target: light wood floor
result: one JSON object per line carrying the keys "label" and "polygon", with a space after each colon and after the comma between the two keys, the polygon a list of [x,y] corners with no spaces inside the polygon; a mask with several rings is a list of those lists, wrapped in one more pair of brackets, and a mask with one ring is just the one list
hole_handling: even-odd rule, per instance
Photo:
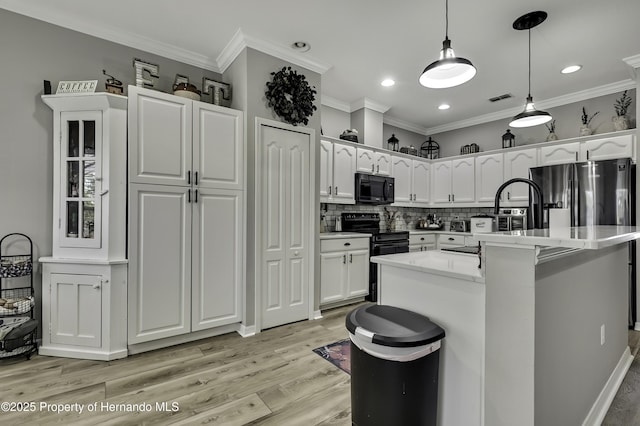
{"label": "light wood floor", "polygon": [[[350,425],[350,376],[313,353],[312,349],[348,337],[343,318],[355,306],[350,306],[323,313],[324,318],[316,321],[306,321],[268,330],[249,338],[231,334],[133,356],[112,362],[89,361],[37,356],[28,361],[0,362],[0,402],[43,402],[53,404],[85,404],[85,413],[69,412],[57,413],[38,408],[30,413],[0,412],[0,425],[101,424],[116,425],[195,425],[200,424],[229,425]],[[640,397],[640,362],[634,362],[638,371],[629,373],[605,421],[606,425],[631,425],[638,417]],[[137,413],[100,408],[101,403],[124,404],[151,404],[150,410]],[[640,333],[630,331],[630,343],[635,354],[639,345]],[[88,413],[86,406],[98,403],[98,412]],[[167,411],[157,410],[156,403],[168,402]],[[179,410],[171,412],[171,402],[178,402]]]}

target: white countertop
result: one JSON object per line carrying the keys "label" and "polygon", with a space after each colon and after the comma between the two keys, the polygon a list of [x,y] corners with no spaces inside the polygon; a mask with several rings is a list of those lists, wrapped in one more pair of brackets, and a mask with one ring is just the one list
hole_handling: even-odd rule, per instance
{"label": "white countertop", "polygon": [[373,235],[369,233],[343,232],[327,232],[325,233],[320,233],[319,236],[320,240],[327,239],[333,239],[354,238],[369,238]]}
{"label": "white countertop", "polygon": [[425,251],[376,256],[370,258],[370,262],[428,273],[456,278],[480,283],[484,283],[484,278],[479,267],[479,259],[477,255],[459,254],[437,250]]}
{"label": "white countertop", "polygon": [[470,232],[463,232],[451,231],[443,229],[437,229],[433,230],[425,229],[412,229],[408,230],[410,234],[445,234],[453,234],[466,236],[470,236],[473,234]]}
{"label": "white countertop", "polygon": [[473,234],[477,240],[488,243],[533,246],[559,247],[585,249],[600,249],[634,240],[640,238],[640,231],[637,227],[621,226],[593,226],[589,227],[563,227],[547,229],[535,229],[519,231],[514,231]]}

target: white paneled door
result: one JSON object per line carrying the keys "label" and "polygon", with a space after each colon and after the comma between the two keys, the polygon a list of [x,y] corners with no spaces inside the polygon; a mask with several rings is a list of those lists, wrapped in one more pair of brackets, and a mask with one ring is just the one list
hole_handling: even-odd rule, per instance
{"label": "white paneled door", "polygon": [[264,125],[260,125],[261,170],[260,183],[261,210],[257,213],[260,219],[262,263],[260,268],[261,320],[261,328],[268,328],[308,318],[310,298],[309,289],[309,268],[312,267],[309,245],[310,209],[310,135]]}

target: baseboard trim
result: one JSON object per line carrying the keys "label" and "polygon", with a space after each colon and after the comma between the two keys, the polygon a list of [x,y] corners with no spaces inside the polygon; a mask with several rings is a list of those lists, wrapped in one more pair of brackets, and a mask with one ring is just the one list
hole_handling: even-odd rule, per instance
{"label": "baseboard trim", "polygon": [[316,310],[314,311],[313,312],[313,320],[323,319],[322,314],[320,310]]}
{"label": "baseboard trim", "polygon": [[88,360],[109,361],[124,358],[126,358],[128,354],[126,349],[109,352],[95,351],[83,349],[77,349],[65,347],[49,346],[40,346],[38,349],[38,355],[48,356]]}
{"label": "baseboard trim", "polygon": [[257,330],[255,325],[251,326],[246,326],[243,324],[241,324],[238,332],[243,338],[246,337],[254,336],[256,334],[256,330]]}
{"label": "baseboard trim", "polygon": [[640,322],[636,322],[634,326],[634,330],[639,331],[640,331]]}
{"label": "baseboard trim", "polygon": [[608,410],[624,378],[630,367],[633,360],[629,347],[627,346],[621,357],[605,385],[582,424],[584,426],[596,426],[601,425]]}
{"label": "baseboard trim", "polygon": [[145,352],[189,342],[203,339],[233,332],[238,332],[240,335],[239,324],[231,324],[207,330],[203,330],[176,336],[140,343],[128,345],[129,354],[136,354]]}

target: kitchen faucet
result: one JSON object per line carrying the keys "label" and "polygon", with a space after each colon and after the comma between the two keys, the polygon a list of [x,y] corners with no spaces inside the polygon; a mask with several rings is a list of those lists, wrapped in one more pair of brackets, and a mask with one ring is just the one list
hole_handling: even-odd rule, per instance
{"label": "kitchen faucet", "polygon": [[498,189],[495,197],[494,206],[494,214],[498,214],[500,206],[500,198],[501,194],[506,187],[513,183],[527,183],[532,189],[536,196],[537,200],[534,222],[534,228],[539,229],[543,229],[543,200],[542,191],[539,185],[535,182],[529,179],[523,178],[512,178],[501,185]]}

